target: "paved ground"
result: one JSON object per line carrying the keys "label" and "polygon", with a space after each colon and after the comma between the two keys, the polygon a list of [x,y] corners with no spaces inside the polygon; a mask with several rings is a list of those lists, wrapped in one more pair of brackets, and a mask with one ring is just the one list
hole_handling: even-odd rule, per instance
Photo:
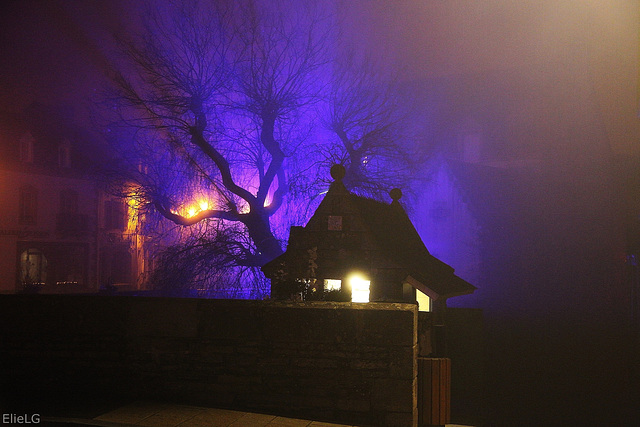
{"label": "paved ground", "polygon": [[[115,409],[90,419],[72,418],[43,418],[43,424],[53,426],[76,426],[80,425],[89,426],[116,427],[136,426],[169,427],[267,427],[348,427],[345,425],[282,417],[270,415],[250,413],[229,410],[180,405],[164,404],[149,402],[136,402]],[[452,424],[446,427],[457,427]]]}
{"label": "paved ground", "polygon": [[164,404],[149,402],[136,402],[119,408],[90,419],[66,418],[46,418],[42,420],[52,425],[90,425],[108,427],[141,426],[200,427],[208,426],[215,427],[319,427],[348,427],[344,425],[281,417],[270,415],[250,413],[229,410],[180,405]]}

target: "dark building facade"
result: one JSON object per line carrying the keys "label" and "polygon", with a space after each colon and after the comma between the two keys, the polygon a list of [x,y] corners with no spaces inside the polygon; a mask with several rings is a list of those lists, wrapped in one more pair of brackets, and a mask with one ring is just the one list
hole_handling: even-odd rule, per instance
{"label": "dark building facade", "polygon": [[124,289],[138,288],[144,263],[142,251],[142,239],[137,230],[137,224],[129,218],[127,201],[107,194],[97,171],[99,167],[95,162],[104,157],[92,152],[95,144],[85,132],[67,123],[63,114],[58,114],[50,107],[34,105],[27,111],[16,115],[3,114],[0,121],[0,229],[0,293],[32,292],[49,293],[92,293],[107,285],[114,285]]}
{"label": "dark building facade", "polygon": [[284,254],[263,266],[263,270],[272,283],[272,297],[286,298],[299,292],[310,298],[316,295],[332,295],[338,299],[356,302],[418,302],[422,311],[429,311],[433,308],[444,307],[448,298],[473,292],[475,287],[454,274],[454,269],[431,255],[419,236],[399,201],[402,195],[401,190],[395,189],[390,192],[392,202],[387,204],[350,193],[343,184],[344,168],[337,164],[330,170],[334,180],[320,205],[305,227],[292,227],[287,249]]}

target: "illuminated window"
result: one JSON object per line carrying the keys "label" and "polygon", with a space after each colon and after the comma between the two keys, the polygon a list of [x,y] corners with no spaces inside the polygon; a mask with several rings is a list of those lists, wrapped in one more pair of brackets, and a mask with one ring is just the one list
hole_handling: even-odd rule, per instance
{"label": "illuminated window", "polygon": [[349,283],[351,287],[352,293],[352,302],[364,303],[369,302],[370,290],[370,281],[365,279],[361,275],[353,274],[349,279]]}
{"label": "illuminated window", "polygon": [[341,289],[341,280],[337,279],[324,279],[324,290],[325,292],[334,291],[340,291]]}
{"label": "illuminated window", "polygon": [[32,248],[24,251],[20,257],[20,277],[23,285],[41,285],[45,283],[46,279],[47,260],[43,253],[37,249]]}
{"label": "illuminated window", "polygon": [[38,190],[31,186],[27,186],[20,188],[19,199],[19,222],[23,224],[35,224],[37,219],[37,212]]}
{"label": "illuminated window", "polygon": [[426,312],[432,311],[431,310],[431,298],[425,294],[418,290],[416,290],[416,298],[418,303],[419,311]]}

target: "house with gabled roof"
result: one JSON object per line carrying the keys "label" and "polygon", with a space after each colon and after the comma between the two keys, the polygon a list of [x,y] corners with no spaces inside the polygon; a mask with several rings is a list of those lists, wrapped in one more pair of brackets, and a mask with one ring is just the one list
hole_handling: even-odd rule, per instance
{"label": "house with gabled roof", "polygon": [[262,270],[271,281],[273,298],[287,298],[298,295],[313,299],[329,295],[333,299],[357,302],[418,302],[421,311],[430,311],[445,307],[447,298],[473,293],[476,288],[472,285],[454,274],[454,269],[430,254],[399,201],[403,193],[398,188],[390,191],[392,202],[387,204],[354,194],[348,191],[342,182],[346,170],[340,165],[334,165],[331,169],[331,175],[334,180],[325,197],[305,227],[292,227],[287,250],[281,255],[263,266]]}

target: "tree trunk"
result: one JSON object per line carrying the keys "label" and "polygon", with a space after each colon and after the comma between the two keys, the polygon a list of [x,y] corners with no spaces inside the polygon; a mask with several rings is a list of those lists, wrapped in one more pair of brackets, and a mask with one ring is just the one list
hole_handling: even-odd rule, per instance
{"label": "tree trunk", "polygon": [[264,209],[256,209],[252,208],[251,212],[248,214],[243,222],[247,228],[249,236],[254,243],[258,252],[256,255],[256,261],[255,265],[260,266],[273,259],[283,253],[282,249],[279,242],[271,231],[269,218]]}

